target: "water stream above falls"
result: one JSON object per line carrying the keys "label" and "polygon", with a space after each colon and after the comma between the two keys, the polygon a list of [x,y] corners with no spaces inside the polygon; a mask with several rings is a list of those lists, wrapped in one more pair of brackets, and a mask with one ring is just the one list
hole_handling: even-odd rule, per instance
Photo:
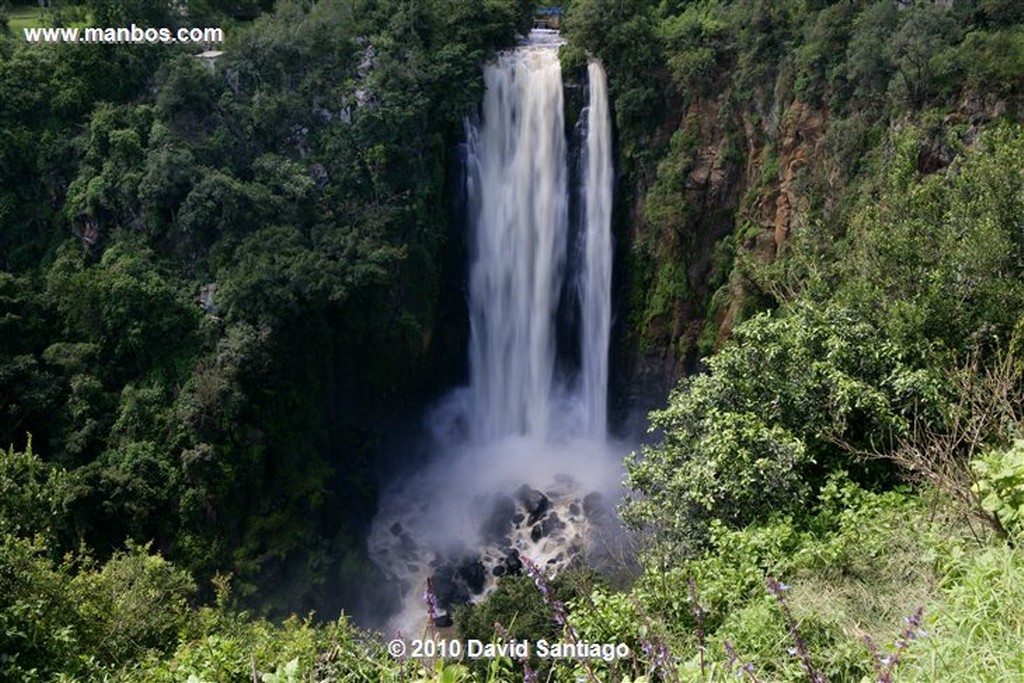
{"label": "water stream above falls", "polygon": [[[420,596],[430,577],[443,607],[483,595],[499,576],[521,571],[521,555],[555,571],[575,561],[599,562],[607,553],[606,537],[616,533],[613,505],[618,494],[622,449],[607,438],[608,366],[611,313],[612,242],[610,229],[613,181],[611,127],[604,70],[594,61],[588,68],[588,102],[577,125],[581,134],[578,188],[570,171],[557,33],[534,31],[526,43],[501,55],[484,69],[486,92],[478,119],[466,123],[465,164],[468,232],[469,385],[452,391],[425,419],[432,463],[387,489],[369,539],[371,557],[393,581],[403,607],[390,626],[408,632],[422,627],[426,612]],[[576,343],[569,360],[559,356],[556,336],[567,325]],[[579,205],[570,220],[571,191]]]}

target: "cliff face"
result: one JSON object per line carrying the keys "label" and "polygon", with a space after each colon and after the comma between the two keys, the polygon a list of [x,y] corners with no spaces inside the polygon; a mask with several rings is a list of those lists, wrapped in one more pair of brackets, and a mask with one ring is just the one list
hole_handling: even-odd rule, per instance
{"label": "cliff face", "polygon": [[[748,116],[742,117],[747,154],[740,195],[746,198],[737,209],[743,221],[752,227],[744,233],[739,249],[764,262],[771,262],[780,253],[794,228],[805,217],[809,203],[799,184],[804,173],[826,178],[828,186],[835,188],[843,182],[837,170],[828,171],[823,161],[822,144],[828,120],[828,113],[801,101],[793,101],[786,110],[779,127],[775,131],[759,126]],[[714,349],[718,348],[728,337],[741,311],[748,292],[739,273],[728,282],[725,298],[727,302],[723,311],[718,311],[702,324],[714,329]]]}
{"label": "cliff face", "polygon": [[[669,141],[649,183],[638,188],[630,212],[631,382],[649,398],[666,394],[682,376],[700,370],[700,359],[719,348],[730,336],[734,326],[757,310],[772,308],[785,293],[774,291],[756,276],[786,253],[796,232],[824,224],[841,236],[844,206],[851,204],[865,173],[863,156],[876,152],[887,128],[858,128],[847,119],[836,122],[826,107],[795,99],[763,107],[764,113],[725,111],[723,95],[702,97],[677,113],[671,113],[658,135]],[[920,175],[942,172],[957,156],[948,139],[969,146],[987,122],[1003,117],[1015,118],[1013,103],[997,96],[973,93],[963,95],[944,113],[929,112],[925,118],[912,114],[883,126],[923,125],[927,132],[921,145],[917,164]],[[858,157],[841,148],[852,128],[855,133]]]}
{"label": "cliff face", "polygon": [[[845,236],[851,207],[869,200],[864,194],[888,153],[885,146],[907,125],[923,135],[917,173],[936,173],[951,163],[968,140],[963,130],[993,117],[1019,118],[1024,82],[1024,14],[1008,3],[865,2],[861,3],[736,0],[699,3],[573,0],[563,28],[573,55],[586,52],[602,59],[608,72],[620,136],[619,237],[624,244],[621,298],[625,302],[631,383],[662,394],[728,339],[734,327],[757,310],[772,309],[800,279],[787,280],[791,262],[784,254],[801,252],[810,242],[826,251]],[[809,243],[798,236],[814,233]]]}

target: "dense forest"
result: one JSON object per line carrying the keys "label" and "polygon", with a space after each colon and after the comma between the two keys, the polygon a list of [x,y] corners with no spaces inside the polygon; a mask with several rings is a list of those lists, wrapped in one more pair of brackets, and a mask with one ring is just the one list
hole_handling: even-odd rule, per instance
{"label": "dense forest", "polygon": [[[377,503],[381,446],[401,418],[462,373],[467,324],[460,280],[464,253],[456,202],[463,123],[484,96],[481,65],[530,29],[536,3],[519,0],[284,0],[270,1],[54,0],[46,7],[8,3],[0,13],[0,679],[16,681],[367,681],[371,680],[808,681],[1010,681],[1024,677],[1024,559],[1019,548],[1024,502],[1024,8],[1016,0],[575,0],[562,4],[562,73],[582,82],[588,55],[608,72],[617,143],[615,401],[663,392],[647,444],[627,458],[622,518],[635,538],[635,558],[602,575],[583,566],[548,578],[535,568],[504,579],[485,602],[460,609],[444,632],[425,621],[424,637],[626,643],[631,656],[614,659],[394,659],[380,637],[353,625],[375,600],[364,538]],[[26,24],[225,27],[223,45],[32,44],[22,38]]]}

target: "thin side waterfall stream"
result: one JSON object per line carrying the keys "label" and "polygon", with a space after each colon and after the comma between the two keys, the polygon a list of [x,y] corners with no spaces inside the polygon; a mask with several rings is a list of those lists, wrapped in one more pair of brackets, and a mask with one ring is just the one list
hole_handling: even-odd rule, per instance
{"label": "thin side waterfall stream", "polygon": [[590,94],[587,114],[586,143],[583,151],[584,171],[583,183],[585,260],[583,266],[582,309],[582,398],[584,402],[587,433],[596,437],[605,436],[607,425],[607,397],[611,319],[612,254],[611,220],[613,188],[611,125],[605,72],[599,63],[593,61],[587,66]]}
{"label": "thin side waterfall stream", "polygon": [[[393,581],[402,607],[388,627],[408,633],[422,628],[427,612],[422,596],[429,578],[442,609],[483,596],[500,576],[521,573],[523,556],[554,572],[575,562],[595,564],[610,560],[610,538],[618,534],[613,508],[618,495],[623,450],[607,438],[607,418],[612,262],[611,216],[613,183],[611,125],[604,69],[595,61],[588,66],[588,102],[580,116],[583,135],[580,153],[578,248],[570,250],[570,149],[565,135],[562,75],[558,57],[559,38],[556,32],[534,31],[524,45],[501,54],[483,70],[486,91],[478,119],[466,122],[465,162],[468,236],[469,386],[454,390],[426,416],[431,463],[385,491],[369,540],[371,557]],[[573,320],[577,363],[560,363],[556,340],[560,308],[579,312]]]}

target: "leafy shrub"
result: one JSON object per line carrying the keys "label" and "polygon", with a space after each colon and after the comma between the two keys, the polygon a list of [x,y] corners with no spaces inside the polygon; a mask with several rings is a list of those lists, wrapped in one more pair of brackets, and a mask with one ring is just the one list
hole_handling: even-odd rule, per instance
{"label": "leafy shrub", "polygon": [[965,70],[969,86],[980,91],[996,91],[1008,95],[1018,94],[1024,91],[1024,28],[1016,26],[996,31],[975,31],[968,34],[958,48],[957,60]]}
{"label": "leafy shrub", "polygon": [[1018,535],[1024,527],[1024,440],[1019,439],[1006,450],[993,450],[972,462],[972,469],[977,479],[973,489],[979,499],[982,509],[994,515],[1004,529]]}
{"label": "leafy shrub", "polygon": [[[761,680],[808,681],[791,630],[794,624],[814,666],[832,681],[860,680],[878,667],[863,636],[870,636],[882,658],[902,636],[903,618],[922,606],[930,613],[939,574],[944,570],[933,559],[964,552],[963,529],[934,518],[923,500],[904,491],[870,492],[839,472],[824,484],[814,506],[797,515],[776,515],[735,530],[713,521],[708,549],[696,559],[664,558],[663,565],[651,564],[626,595],[599,588],[572,605],[572,619],[586,639],[612,638],[629,643],[643,670],[651,663],[653,644],[666,643],[685,680],[726,680],[722,673],[749,664]],[[785,577],[785,604],[767,589],[772,577]],[[698,655],[704,641],[704,674]]]}
{"label": "leafy shrub", "polygon": [[1018,190],[1024,169],[1024,132],[1019,125],[1001,125],[986,132],[957,158],[954,172],[936,173],[920,178],[921,163],[939,163],[931,157],[946,144],[949,155],[961,144],[956,138],[929,138],[925,131],[911,127],[890,136],[886,157],[876,169],[875,179],[865,190],[836,266],[839,285],[833,300],[860,312],[907,354],[923,354],[942,348],[964,354],[974,347],[986,347],[993,339],[1008,338],[1024,304],[1021,270],[1024,238],[1017,226],[1024,207],[1024,195]]}
{"label": "leafy shrub", "polygon": [[637,494],[627,500],[622,513],[630,525],[655,531],[661,543],[682,552],[692,552],[707,535],[708,523],[714,519],[736,528],[775,512],[793,510],[802,505],[830,471],[845,467],[861,476],[885,476],[885,471],[854,461],[834,445],[837,440],[884,443],[905,428],[907,411],[914,405],[933,405],[941,396],[939,379],[904,366],[899,349],[847,310],[795,307],[776,317],[757,316],[736,328],[734,340],[708,361],[710,373],[692,378],[671,396],[668,408],[652,414],[653,427],[664,430],[663,442],[646,448],[629,463],[627,482]]}
{"label": "leafy shrub", "polygon": [[65,470],[45,463],[33,450],[30,434],[25,449],[16,452],[12,446],[6,451],[0,450],[0,533],[9,533],[23,537],[52,532],[65,512],[71,489],[71,479]]}

